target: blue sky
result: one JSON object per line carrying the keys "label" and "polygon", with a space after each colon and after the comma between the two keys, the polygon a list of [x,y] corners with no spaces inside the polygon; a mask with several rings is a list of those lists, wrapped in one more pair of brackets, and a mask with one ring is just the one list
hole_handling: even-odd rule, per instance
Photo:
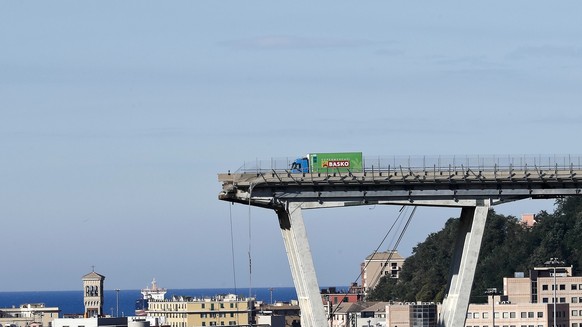
{"label": "blue sky", "polygon": [[[1,1],[0,12],[0,213],[4,259],[0,273],[0,291],[27,290],[78,290],[81,277],[94,266],[107,277],[106,288],[134,289],[146,286],[155,276],[161,286],[176,288],[234,287],[229,220],[233,217],[236,287],[248,287],[249,215],[253,264],[252,285],[267,287],[293,285],[274,212],[219,202],[217,173],[239,168],[245,160],[297,157],[309,152],[361,151],[366,155],[578,154],[578,132],[582,122],[582,44],[581,3],[572,0],[555,3],[524,1],[409,3],[374,1],[362,3],[312,2],[122,1],[73,1],[29,2]],[[400,209],[395,206],[307,211],[305,217],[321,286],[347,285],[357,277],[361,260],[375,249]],[[458,216],[459,210],[420,208],[399,250],[406,255],[430,233],[441,229],[446,218]],[[552,209],[552,201],[524,201],[495,208],[499,212],[513,216]]]}

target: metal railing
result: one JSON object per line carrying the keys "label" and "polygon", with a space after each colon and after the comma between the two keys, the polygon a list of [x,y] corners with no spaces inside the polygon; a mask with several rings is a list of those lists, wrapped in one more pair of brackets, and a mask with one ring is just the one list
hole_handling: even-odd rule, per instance
{"label": "metal railing", "polygon": [[[481,171],[519,170],[526,171],[543,171],[556,170],[563,171],[582,170],[582,155],[469,155],[463,156],[453,155],[435,156],[367,156],[363,158],[363,169],[351,171],[355,173],[368,172],[388,172],[401,170],[422,171],[464,171],[471,170],[476,172]],[[235,173],[265,173],[273,171],[280,172],[289,172],[291,165],[296,159],[288,157],[286,158],[272,158],[268,160],[257,160],[244,163]]]}

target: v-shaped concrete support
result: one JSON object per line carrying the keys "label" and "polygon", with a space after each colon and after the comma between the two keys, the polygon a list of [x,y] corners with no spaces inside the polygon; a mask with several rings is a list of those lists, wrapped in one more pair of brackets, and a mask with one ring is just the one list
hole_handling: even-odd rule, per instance
{"label": "v-shaped concrete support", "polygon": [[289,202],[284,210],[283,209],[277,210],[278,217],[285,246],[296,290],[301,311],[301,326],[306,327],[324,327],[328,325],[324,306],[322,300],[311,253],[301,211],[301,206],[299,203]]}
{"label": "v-shaped concrete support", "polygon": [[467,207],[463,207],[461,212],[460,223],[454,252],[451,264],[451,268],[447,295],[443,302],[441,312],[439,319],[439,326],[446,327],[455,327],[464,326],[477,262],[480,250],[482,238],[484,232],[489,206],[483,205],[484,206]]}

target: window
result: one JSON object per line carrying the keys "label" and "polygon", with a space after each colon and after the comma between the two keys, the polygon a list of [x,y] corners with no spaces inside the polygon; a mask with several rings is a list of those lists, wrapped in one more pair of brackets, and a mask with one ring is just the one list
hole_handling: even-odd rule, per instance
{"label": "window", "polygon": [[543,318],[543,312],[537,312],[537,317],[539,318]]}
{"label": "window", "polygon": [[578,301],[578,297],[572,297],[571,299],[571,303],[577,303]]}
{"label": "window", "polygon": [[575,284],[571,284],[571,290],[577,290],[577,286],[579,285]]}
{"label": "window", "polygon": [[559,286],[559,290],[565,290],[566,289],[565,284],[560,284]]}
{"label": "window", "polygon": [[528,318],[534,318],[534,312],[528,312]]}
{"label": "window", "polygon": [[542,298],[542,302],[544,303],[548,303],[548,298],[544,298],[546,297]]}
{"label": "window", "polygon": [[566,298],[564,297],[560,297],[559,302],[561,303],[565,303],[566,302]]}
{"label": "window", "polygon": [[502,317],[505,318],[509,318],[509,312],[503,312]]}
{"label": "window", "polygon": [[510,318],[516,318],[516,313],[514,312],[510,312]]}
{"label": "window", "polygon": [[571,312],[571,316],[578,316],[578,310],[572,310]]}
{"label": "window", "polygon": [[548,285],[546,284],[544,285],[542,285],[542,290],[548,290]]}
{"label": "window", "polygon": [[527,318],[527,312],[521,312],[521,318]]}
{"label": "window", "polygon": [[479,319],[479,312],[475,312],[474,314],[473,312],[473,318],[475,319]]}

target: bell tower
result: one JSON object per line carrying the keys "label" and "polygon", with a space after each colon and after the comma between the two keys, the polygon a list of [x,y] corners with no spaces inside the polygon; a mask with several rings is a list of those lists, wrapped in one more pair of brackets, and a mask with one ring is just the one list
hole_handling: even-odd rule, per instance
{"label": "bell tower", "polygon": [[91,317],[98,317],[103,316],[103,288],[105,276],[99,274],[95,272],[93,267],[93,271],[87,274],[82,277],[84,294],[84,305],[85,309],[84,313],[84,317],[88,318]]}

